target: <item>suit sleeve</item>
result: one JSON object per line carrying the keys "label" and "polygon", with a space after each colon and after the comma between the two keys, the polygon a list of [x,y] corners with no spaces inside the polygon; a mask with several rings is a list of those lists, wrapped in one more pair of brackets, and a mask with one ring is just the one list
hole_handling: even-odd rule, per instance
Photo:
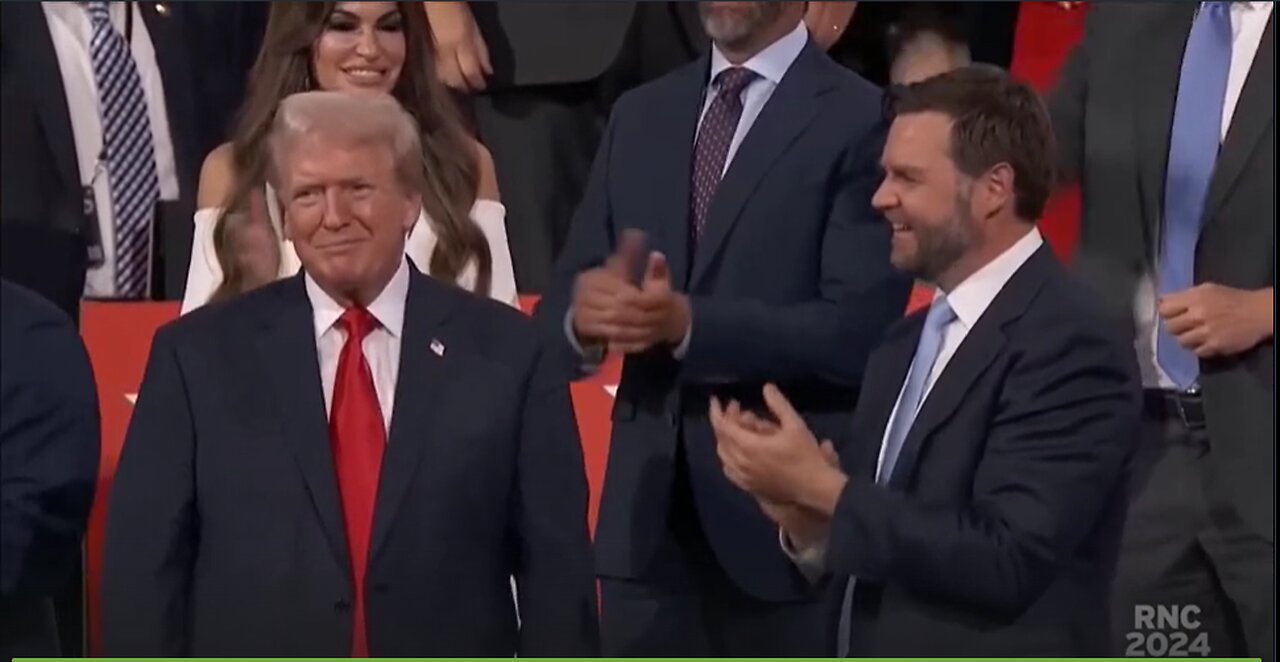
{"label": "suit sleeve", "polygon": [[1136,365],[1121,343],[1090,330],[1042,333],[1034,342],[1023,341],[1021,355],[1014,358],[987,431],[986,449],[975,470],[971,498],[962,508],[921,503],[866,481],[851,479],[841,496],[833,517],[827,562],[829,571],[901,586],[924,595],[1009,614],[1019,613],[1035,601],[1058,575],[1061,565],[1090,534],[1122,485],[1120,475],[1138,435],[1141,407]]}
{"label": "suit sleeve", "polygon": [[95,385],[87,353],[69,318],[53,318],[51,304],[49,320],[22,329],[18,337],[4,340],[21,350],[22,356],[6,352],[4,370],[17,379],[6,379],[0,399],[0,560],[0,598],[7,602],[46,598],[63,589],[72,570],[80,563],[80,545],[92,503],[99,462],[99,414]]}
{"label": "suit sleeve", "polygon": [[184,657],[188,648],[187,610],[197,530],[194,490],[194,432],[186,385],[168,329],[162,329],[155,338],[109,500],[102,589],[103,651],[109,657]]}
{"label": "suit sleeve", "polygon": [[527,390],[521,421],[514,508],[514,536],[518,543],[515,575],[521,627],[518,657],[594,657],[600,655],[594,568],[588,524],[588,493],[583,456],[566,378],[544,351],[539,353]]}
{"label": "suit sleeve", "polygon": [[575,378],[583,376],[590,371],[592,361],[584,361],[584,357],[573,345],[568,337],[569,327],[566,321],[573,298],[573,291],[578,274],[602,265],[613,251],[615,240],[612,229],[608,182],[609,162],[616,122],[622,105],[618,105],[601,140],[582,199],[573,217],[570,231],[561,255],[555,265],[551,285],[536,309],[535,317],[542,331],[551,344],[552,355],[564,371]]}
{"label": "suit sleeve", "polygon": [[[870,205],[880,180],[878,164],[887,128],[878,120],[850,147],[832,185],[835,189],[822,243],[819,282],[813,300],[779,306],[757,300],[694,296],[691,301],[692,333],[681,376],[687,382],[784,380],[818,377],[840,384],[858,385],[869,353],[890,323],[902,316],[910,291],[910,280],[896,271],[889,261],[890,235],[887,223]],[[779,265],[783,268],[804,268],[804,265]]]}

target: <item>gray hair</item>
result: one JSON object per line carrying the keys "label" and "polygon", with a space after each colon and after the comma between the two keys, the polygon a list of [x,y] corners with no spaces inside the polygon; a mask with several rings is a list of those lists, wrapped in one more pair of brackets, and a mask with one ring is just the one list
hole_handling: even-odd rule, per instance
{"label": "gray hair", "polygon": [[283,183],[280,177],[288,150],[304,138],[318,136],[344,144],[357,145],[385,145],[393,150],[397,178],[407,193],[421,194],[426,186],[425,170],[420,130],[414,118],[390,95],[355,94],[336,91],[311,91],[292,94],[280,102],[267,140],[268,158],[267,175],[270,182],[279,190]]}

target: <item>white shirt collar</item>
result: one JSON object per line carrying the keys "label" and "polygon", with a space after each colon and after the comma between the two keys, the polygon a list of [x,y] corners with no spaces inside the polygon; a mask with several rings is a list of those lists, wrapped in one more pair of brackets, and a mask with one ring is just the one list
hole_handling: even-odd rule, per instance
{"label": "white shirt collar", "polygon": [[[399,267],[391,279],[381,292],[367,308],[370,313],[386,331],[394,337],[399,337],[403,329],[406,304],[410,282],[408,262],[403,258]],[[304,274],[307,295],[312,305],[315,334],[317,339],[334,326],[345,310],[317,284],[309,274]]]}
{"label": "white shirt collar", "polygon": [[935,295],[935,300],[944,295],[959,321],[967,328],[972,328],[1002,289],[1018,270],[1043,244],[1042,235],[1033,226],[1030,231],[1004,252],[964,280],[949,293],[938,291]]}
{"label": "white shirt collar", "polygon": [[[791,32],[776,41],[741,65],[776,85],[780,83],[787,71],[803,50],[809,38],[806,25],[802,20]],[[710,80],[713,84],[719,73],[733,66],[718,48],[713,45],[711,56]]]}
{"label": "white shirt collar", "polygon": [[1261,1],[1248,1],[1244,2],[1232,2],[1231,9],[1248,10],[1265,10],[1273,6],[1273,2]]}

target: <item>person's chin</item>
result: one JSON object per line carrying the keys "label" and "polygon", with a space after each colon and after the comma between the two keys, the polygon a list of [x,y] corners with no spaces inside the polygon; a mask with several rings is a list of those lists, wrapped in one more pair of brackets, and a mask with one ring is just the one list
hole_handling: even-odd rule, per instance
{"label": "person's chin", "polygon": [[902,273],[913,274],[917,273],[919,269],[919,261],[914,251],[910,251],[895,247],[892,251],[890,257],[890,261],[893,267]]}

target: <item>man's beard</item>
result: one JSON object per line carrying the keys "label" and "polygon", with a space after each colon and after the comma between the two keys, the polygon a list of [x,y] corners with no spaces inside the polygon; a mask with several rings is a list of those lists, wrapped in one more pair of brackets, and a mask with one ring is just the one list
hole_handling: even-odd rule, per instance
{"label": "man's beard", "polygon": [[910,265],[909,271],[917,278],[936,284],[941,277],[959,261],[972,246],[975,240],[974,221],[968,210],[969,195],[965,194],[958,197],[955,210],[955,222],[941,227],[917,228],[915,232],[917,248],[914,264]]}
{"label": "man's beard", "polygon": [[776,20],[784,9],[779,2],[755,2],[743,7],[718,7],[705,3],[699,3],[699,11],[706,33],[718,44],[731,48],[748,41]]}

